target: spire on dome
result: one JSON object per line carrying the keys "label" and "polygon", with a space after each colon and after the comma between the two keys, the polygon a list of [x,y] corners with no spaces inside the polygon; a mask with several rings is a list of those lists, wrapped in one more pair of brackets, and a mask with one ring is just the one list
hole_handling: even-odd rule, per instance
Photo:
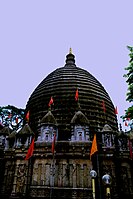
{"label": "spire on dome", "polygon": [[70,46],[69,53],[70,54],[72,54],[72,48]]}
{"label": "spire on dome", "polygon": [[66,65],[75,65],[75,57],[72,53],[72,48],[70,48],[69,51],[69,53],[66,57]]}

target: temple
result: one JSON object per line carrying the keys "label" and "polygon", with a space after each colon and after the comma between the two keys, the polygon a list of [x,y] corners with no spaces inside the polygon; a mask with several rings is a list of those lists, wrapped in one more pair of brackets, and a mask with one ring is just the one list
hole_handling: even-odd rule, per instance
{"label": "temple", "polygon": [[[48,199],[56,198],[65,199],[103,199],[107,198],[116,199],[124,198],[133,199],[133,165],[132,152],[133,130],[126,132],[118,128],[117,116],[115,113],[115,108],[108,93],[100,82],[91,74],[86,70],[76,65],[75,58],[71,48],[66,58],[64,66],[58,68],[49,74],[43,80],[35,89],[28,99],[25,110],[25,116],[29,111],[29,120],[24,119],[23,127],[17,131],[13,131],[9,128],[4,126],[0,128],[0,198],[9,199],[29,198]],[[34,138],[33,154],[26,160],[25,158]],[[94,152],[91,155],[92,143],[94,144]],[[94,143],[94,135],[96,139]],[[95,151],[95,146],[98,149]]]}

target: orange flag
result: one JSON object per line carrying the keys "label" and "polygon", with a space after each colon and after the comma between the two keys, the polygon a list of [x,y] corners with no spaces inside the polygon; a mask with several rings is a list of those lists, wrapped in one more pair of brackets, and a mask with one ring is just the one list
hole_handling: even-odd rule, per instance
{"label": "orange flag", "polygon": [[54,133],[54,137],[52,143],[52,153],[54,156],[55,146],[56,134],[57,133]]}
{"label": "orange flag", "polygon": [[77,88],[75,95],[75,101],[78,101],[78,97],[79,97],[78,93],[78,89]]}
{"label": "orange flag", "polygon": [[50,107],[53,103],[53,98],[51,96],[51,98],[48,105]]}
{"label": "orange flag", "polygon": [[34,137],[33,139],[28,150],[27,154],[25,158],[25,160],[27,160],[33,155],[34,147]]}
{"label": "orange flag", "polygon": [[91,158],[91,157],[94,153],[98,151],[97,147],[96,134],[94,134],[94,139],[93,137],[92,145],[90,153],[90,160]]}

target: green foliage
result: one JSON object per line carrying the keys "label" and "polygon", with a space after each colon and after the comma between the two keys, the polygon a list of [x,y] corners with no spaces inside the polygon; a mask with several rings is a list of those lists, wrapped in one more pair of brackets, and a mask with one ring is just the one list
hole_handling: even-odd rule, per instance
{"label": "green foliage", "polygon": [[21,128],[23,124],[24,114],[24,109],[18,108],[14,106],[8,105],[9,106],[0,107],[0,122],[1,122],[3,126],[7,126],[13,130],[17,130],[16,131]]}
{"label": "green foliage", "polygon": [[[130,58],[129,63],[128,65],[125,69],[127,73],[123,75],[126,79],[126,81],[128,85],[127,94],[126,93],[127,97],[126,100],[131,103],[133,102],[133,47],[129,46],[127,46],[128,50],[130,51],[129,56]],[[125,116],[122,116],[122,118],[128,118],[133,119],[133,105],[131,105],[125,112]]]}

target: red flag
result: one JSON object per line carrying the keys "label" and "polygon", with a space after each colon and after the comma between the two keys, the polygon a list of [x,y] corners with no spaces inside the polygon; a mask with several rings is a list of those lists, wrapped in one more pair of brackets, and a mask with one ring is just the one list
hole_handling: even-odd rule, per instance
{"label": "red flag", "polygon": [[29,148],[27,154],[25,158],[25,160],[27,160],[33,155],[34,147],[34,138],[33,138]]}
{"label": "red flag", "polygon": [[118,110],[116,105],[115,112],[115,114],[118,114]]}
{"label": "red flag", "polygon": [[54,137],[52,143],[52,154],[54,154],[55,146],[56,134],[57,133],[54,133]]}
{"label": "red flag", "polygon": [[16,117],[16,124],[18,124],[18,117]]}
{"label": "red flag", "polygon": [[125,126],[128,126],[128,124],[125,120]]}
{"label": "red flag", "polygon": [[77,88],[75,95],[75,101],[78,101],[79,93],[78,95],[78,90]]}
{"label": "red flag", "polygon": [[98,151],[97,147],[96,134],[94,134],[94,139],[93,137],[92,145],[90,153],[90,160],[91,158],[91,157],[94,153]]}
{"label": "red flag", "polygon": [[51,96],[51,98],[48,105],[50,107],[53,103],[53,98]]}
{"label": "red flag", "polygon": [[30,112],[28,111],[26,115],[26,119],[28,123],[29,122],[29,118]]}
{"label": "red flag", "polygon": [[102,100],[102,107],[105,114],[106,110],[106,109],[104,100]]}

